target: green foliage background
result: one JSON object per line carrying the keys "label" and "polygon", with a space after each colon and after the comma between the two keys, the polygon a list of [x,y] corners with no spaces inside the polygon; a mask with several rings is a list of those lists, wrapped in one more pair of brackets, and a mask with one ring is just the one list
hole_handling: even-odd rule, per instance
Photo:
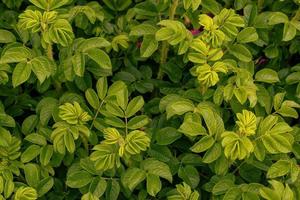
{"label": "green foliage background", "polygon": [[98,1],[76,0],[0,0],[0,199],[27,200],[43,199],[48,200],[95,200],[99,199],[112,200],[122,199],[139,200],[153,199],[186,200],[210,199],[219,200],[296,200],[300,199],[300,130],[299,126],[300,90],[300,0],[106,0]]}

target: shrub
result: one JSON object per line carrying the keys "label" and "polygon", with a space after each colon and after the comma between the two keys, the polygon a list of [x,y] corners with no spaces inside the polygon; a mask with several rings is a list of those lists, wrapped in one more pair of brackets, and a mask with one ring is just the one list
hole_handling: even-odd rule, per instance
{"label": "shrub", "polygon": [[269,0],[117,0],[90,1],[82,0],[2,0],[0,6],[0,199],[28,200],[43,199],[92,200],[145,199],[192,200],[204,199],[245,200],[265,199],[270,200],[289,200],[300,199],[300,134],[298,110],[300,106],[300,71],[299,58],[300,0],[273,1]]}

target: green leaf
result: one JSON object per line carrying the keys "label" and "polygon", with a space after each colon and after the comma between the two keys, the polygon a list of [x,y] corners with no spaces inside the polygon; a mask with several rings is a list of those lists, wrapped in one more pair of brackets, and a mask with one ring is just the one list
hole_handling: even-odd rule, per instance
{"label": "green leaf", "polygon": [[282,12],[274,12],[270,13],[268,20],[268,24],[271,25],[279,24],[281,23],[285,23],[289,21],[288,16],[286,15]]}
{"label": "green leaf", "polygon": [[89,187],[89,192],[90,192],[95,196],[98,198],[100,198],[105,192],[107,188],[107,184],[106,180],[100,177],[95,177],[97,178],[94,178]]}
{"label": "green leaf", "polygon": [[8,199],[11,194],[13,193],[15,186],[13,181],[8,179],[5,183],[4,187],[4,191],[3,191],[5,199]]}
{"label": "green leaf", "polygon": [[15,68],[13,72],[12,79],[13,88],[14,87],[16,87],[27,81],[29,78],[31,73],[32,65],[30,64],[22,63],[18,63]]}
{"label": "green leaf", "polygon": [[295,84],[300,82],[300,72],[294,72],[290,74],[286,77],[285,81],[286,79],[286,83],[290,85]]}
{"label": "green leaf", "polygon": [[101,48],[108,47],[110,46],[110,43],[105,39],[101,37],[93,37],[91,38],[86,39],[78,46],[77,50],[84,53],[89,52],[87,51],[93,49],[97,48]]}
{"label": "green leaf", "polygon": [[120,186],[118,181],[114,180],[110,180],[109,179],[107,188],[106,193],[105,195],[107,200],[117,200],[120,192]]}
{"label": "green leaf", "polygon": [[64,140],[65,146],[70,153],[74,153],[75,149],[75,143],[72,133],[69,131],[67,131],[64,135]]}
{"label": "green leaf", "polygon": [[72,56],[72,60],[73,68],[74,71],[77,76],[82,77],[84,76],[85,68],[85,59],[84,54],[80,53],[74,53],[76,54]]}
{"label": "green leaf", "polygon": [[198,171],[194,166],[188,165],[187,166],[181,167],[179,168],[178,172],[178,176],[193,189],[197,187],[200,181],[200,177]]}
{"label": "green leaf", "polygon": [[276,112],[285,117],[289,117],[293,118],[298,119],[298,114],[297,110],[288,106],[281,106],[281,108],[276,111]]}
{"label": "green leaf", "polygon": [[87,89],[85,92],[85,96],[88,102],[94,109],[98,109],[100,105],[100,102],[96,92],[91,88]]}
{"label": "green leaf", "polygon": [[41,148],[37,145],[31,145],[22,153],[21,157],[21,161],[22,163],[26,163],[29,162],[35,158],[40,154]]}
{"label": "green leaf", "polygon": [[211,163],[218,159],[221,155],[222,149],[220,144],[219,143],[215,143],[212,147],[213,148],[211,148],[205,153],[202,161],[205,163]]}
{"label": "green leaf", "polygon": [[208,135],[201,138],[201,139],[190,148],[192,152],[199,153],[205,151],[213,146],[215,142],[214,138],[210,135]]}
{"label": "green leaf", "polygon": [[167,119],[170,119],[172,116],[177,115],[183,115],[184,113],[194,111],[195,107],[193,103],[189,100],[187,100],[181,99],[183,100],[174,101],[167,105],[166,109],[167,115]]}
{"label": "green leaf", "polygon": [[133,191],[139,183],[140,184],[146,177],[146,173],[142,169],[136,168],[128,168],[121,176],[121,182],[123,185],[123,186],[127,188],[131,191]]}
{"label": "green leaf", "polygon": [[166,127],[161,129],[156,133],[156,136],[157,144],[162,145],[168,145],[174,142],[180,138],[181,138],[182,134],[175,129],[176,128],[170,127]]}
{"label": "green leaf", "polygon": [[141,116],[136,116],[129,120],[127,125],[129,129],[133,129],[133,130],[141,128],[145,126],[150,122],[149,118],[145,115],[139,115]]}
{"label": "green leaf", "polygon": [[144,160],[141,164],[141,168],[145,170],[148,173],[152,173],[150,174],[156,175],[169,181],[170,182],[172,182],[172,175],[170,169],[168,165],[162,162],[152,158],[151,158]]}
{"label": "green leaf", "polygon": [[37,125],[38,123],[38,119],[37,115],[31,115],[29,116],[23,121],[22,126],[22,132],[26,135],[30,134],[34,129]]}
{"label": "green leaf", "polygon": [[14,34],[9,31],[2,29],[0,29],[0,43],[11,43],[16,41],[16,39],[14,35]]}
{"label": "green leaf", "polygon": [[267,177],[271,179],[273,178],[277,178],[278,177],[283,176],[290,172],[290,162],[287,160],[280,160],[276,162],[277,163],[272,164],[270,168],[269,168],[267,173]]}
{"label": "green leaf", "polygon": [[151,174],[147,174],[147,177],[146,182],[147,182],[146,186],[148,194],[154,197],[155,197],[157,193],[161,190],[162,186],[162,184],[159,177],[160,176],[154,175],[150,173]]}
{"label": "green leaf", "polygon": [[267,68],[263,69],[259,71],[255,74],[255,77],[256,81],[268,83],[272,84],[278,82],[279,82],[279,78],[277,72],[271,69]]}
{"label": "green leaf", "polygon": [[110,59],[108,55],[102,50],[95,48],[93,49],[89,49],[91,50],[86,51],[86,55],[91,59],[96,62],[99,66],[99,67],[104,69],[111,70],[112,68],[111,60]]}
{"label": "green leaf", "polygon": [[39,198],[40,197],[44,195],[50,191],[54,184],[54,180],[53,177],[47,177],[43,179],[38,183],[37,190]]}
{"label": "green leaf", "polygon": [[234,200],[240,200],[242,196],[242,191],[237,187],[232,187],[234,188],[230,188],[226,193],[223,199]]}
{"label": "green leaf", "polygon": [[[9,63],[16,63],[25,62],[29,59],[32,58],[32,54],[31,50],[25,47],[13,47],[8,49],[3,52],[2,53],[0,61],[0,64]],[[25,63],[22,64],[25,65]]]}
{"label": "green leaf", "polygon": [[115,96],[117,100],[118,105],[125,111],[128,103],[128,91],[127,87],[125,83],[121,81],[116,81],[109,87],[108,92],[108,96]]}
{"label": "green leaf", "polygon": [[33,58],[30,62],[31,62],[31,68],[33,72],[37,77],[40,83],[42,83],[44,82],[46,78],[50,77],[52,74],[52,73],[54,74],[56,68],[55,64],[47,59],[47,58],[43,56]]}
{"label": "green leaf", "polygon": [[158,29],[154,26],[150,24],[139,24],[139,25],[132,27],[130,34],[130,36],[139,36],[150,35],[154,35]]}
{"label": "green leaf", "polygon": [[35,189],[31,187],[26,187],[23,186],[19,187],[16,191],[14,196],[14,200],[22,200],[20,199],[29,200],[34,200],[38,198],[38,195]]}
{"label": "green leaf", "polygon": [[43,146],[47,144],[47,141],[45,137],[39,134],[33,133],[28,135],[25,137],[25,141],[26,140],[32,143]]}
{"label": "green leaf", "polygon": [[117,148],[113,145],[103,144],[99,144],[95,146],[94,146],[93,150],[96,150],[90,155],[90,159],[93,161],[95,161],[95,166],[97,170],[103,170],[103,171],[114,168],[115,166],[120,164],[119,158],[117,156]]}
{"label": "green leaf", "polygon": [[229,49],[228,49],[230,53],[238,59],[245,62],[250,62],[252,59],[252,55],[251,53],[244,45],[240,44],[236,44],[229,46]]}
{"label": "green leaf", "polygon": [[128,103],[130,104],[128,104],[125,112],[125,116],[128,118],[132,117],[135,114],[139,111],[141,110],[144,105],[144,100],[142,96],[138,96],[134,98]]}
{"label": "green leaf", "polygon": [[285,41],[289,41],[291,40],[296,36],[297,30],[290,22],[288,22],[284,24],[283,35],[282,40]]}
{"label": "green leaf", "polygon": [[125,141],[125,151],[132,155],[137,154],[138,154],[142,151],[145,151],[150,145],[150,139],[146,133],[142,131],[138,130],[136,130],[131,132],[126,136]]}
{"label": "green leaf", "polygon": [[47,146],[42,147],[40,154],[40,163],[45,166],[48,165],[53,154],[53,146],[49,145],[45,145]]}
{"label": "green leaf", "polygon": [[77,171],[67,175],[67,179],[66,182],[67,186],[71,187],[72,188],[80,188],[87,185],[88,184],[92,181],[92,177],[88,172],[84,171]]}
{"label": "green leaf", "polygon": [[105,100],[104,99],[106,96],[108,88],[108,86],[106,77],[103,77],[99,78],[96,84],[96,88],[98,96],[101,100]]}
{"label": "green leaf", "polygon": [[64,19],[57,19],[50,27],[49,32],[49,36],[52,42],[62,45],[64,47],[71,45],[72,41],[73,43],[74,35],[71,24],[66,20]]}
{"label": "green leaf", "polygon": [[2,113],[0,113],[0,126],[11,127],[15,127],[16,125],[15,120],[10,116],[6,114]]}
{"label": "green leaf", "polygon": [[30,164],[26,164],[24,167],[25,178],[28,185],[32,187],[37,188],[37,186],[40,181],[40,170],[38,165],[36,164],[28,163]]}
{"label": "green leaf", "polygon": [[158,44],[157,40],[156,40],[154,35],[145,35],[143,39],[143,41],[141,45],[140,51],[141,55],[141,57],[146,58],[150,57],[158,48]]}
{"label": "green leaf", "polygon": [[64,5],[69,3],[71,1],[69,0],[54,0],[50,1],[44,0],[30,0],[31,3],[40,8],[44,10],[53,10],[58,8]]}
{"label": "green leaf", "polygon": [[242,31],[238,33],[237,37],[237,41],[240,43],[244,43],[255,42],[259,38],[255,28],[253,27],[248,27],[242,30]]}

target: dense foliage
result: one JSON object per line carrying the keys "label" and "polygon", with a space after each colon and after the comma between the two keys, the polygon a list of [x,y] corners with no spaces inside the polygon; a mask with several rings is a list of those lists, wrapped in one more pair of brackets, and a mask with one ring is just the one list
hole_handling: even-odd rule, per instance
{"label": "dense foliage", "polygon": [[210,199],[221,200],[295,200],[300,199],[300,133],[298,112],[300,107],[300,0],[105,0],[99,1],[77,0],[0,0],[0,199],[27,200],[43,199],[48,200],[94,200],[101,199],[110,200],[125,199],[140,200],[153,199],[186,200]]}

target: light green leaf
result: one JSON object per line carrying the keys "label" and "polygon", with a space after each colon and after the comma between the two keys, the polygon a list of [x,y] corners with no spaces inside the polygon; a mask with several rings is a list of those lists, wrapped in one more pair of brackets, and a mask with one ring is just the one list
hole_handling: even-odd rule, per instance
{"label": "light green leaf", "polygon": [[133,130],[141,128],[147,125],[150,121],[148,117],[149,116],[143,115],[139,115],[141,116],[136,116],[129,120],[127,125],[129,129],[133,129]]}
{"label": "light green leaf", "polygon": [[36,164],[28,163],[30,164],[26,164],[24,167],[25,178],[28,185],[32,187],[37,188],[37,186],[40,180],[40,170],[38,165]]}
{"label": "light green leaf", "polygon": [[14,34],[9,31],[2,29],[0,29],[0,43],[11,43],[16,41],[16,39],[14,35]]}
{"label": "light green leaf", "polygon": [[96,88],[98,96],[101,100],[105,100],[104,99],[106,96],[108,88],[108,86],[106,77],[103,77],[99,78],[96,84]]}
{"label": "light green leaf", "polygon": [[32,58],[32,54],[31,50],[25,47],[13,47],[8,49],[3,52],[2,53],[0,61],[0,64],[9,63],[14,63],[25,62],[29,59]]}
{"label": "light green leaf", "polygon": [[237,37],[237,41],[240,43],[247,43],[256,41],[259,38],[255,28],[253,27],[248,27],[242,30],[242,31],[238,33]]}
{"label": "light green leaf", "polygon": [[85,92],[85,96],[88,102],[94,109],[98,109],[100,105],[100,102],[96,92],[91,88],[87,89]]}
{"label": "light green leaf", "polygon": [[272,84],[278,82],[279,82],[279,78],[277,72],[273,70],[268,68],[265,68],[261,70],[256,73],[255,76],[256,81],[268,83]]}
{"label": "light green leaf", "polygon": [[87,52],[89,50],[97,48],[102,48],[111,46],[110,45],[110,43],[105,39],[101,37],[94,37],[86,39],[81,43],[80,44],[77,49],[78,51],[86,53],[84,52]]}
{"label": "light green leaf", "polygon": [[32,68],[32,65],[30,64],[22,63],[18,63],[15,68],[13,72],[12,79],[13,88],[14,87],[16,87],[20,85],[28,80],[30,76]]}
{"label": "light green leaf", "polygon": [[285,41],[289,41],[291,40],[296,36],[297,30],[290,22],[288,22],[284,24],[283,35],[282,40]]}
{"label": "light green leaf", "polygon": [[176,101],[174,101],[167,105],[166,109],[167,115],[167,119],[170,119],[172,116],[177,115],[183,115],[184,113],[194,111],[195,107],[193,103],[190,100],[184,99]]}
{"label": "light green leaf", "polygon": [[38,184],[37,188],[38,196],[40,197],[44,195],[48,192],[50,191],[54,184],[54,180],[53,177],[49,176],[50,177],[47,177],[41,180]]}
{"label": "light green leaf", "polygon": [[150,35],[154,35],[158,29],[158,28],[150,24],[140,24],[136,26],[135,26],[131,29],[130,36],[139,36]]}
{"label": "light green leaf", "polygon": [[146,58],[150,57],[158,48],[158,44],[157,40],[156,40],[154,35],[145,35],[143,39],[143,41],[141,45],[140,51],[141,55],[141,57]]}
{"label": "light green leaf", "polygon": [[172,182],[172,175],[170,169],[168,165],[162,162],[152,158],[151,158],[144,160],[141,164],[141,168],[145,170],[148,174],[149,173],[156,175],[169,181],[170,182]]}
{"label": "light green leaf", "polygon": [[282,12],[271,12],[268,19],[268,24],[271,25],[275,25],[281,23],[285,23],[289,21],[288,16]]}
{"label": "light green leaf", "polygon": [[229,46],[229,47],[228,51],[238,59],[245,62],[250,62],[252,59],[252,55],[251,53],[244,45],[240,44],[236,44]]}
{"label": "light green leaf", "polygon": [[205,151],[210,148],[212,147],[215,142],[214,138],[210,135],[208,135],[201,138],[201,139],[190,148],[192,152],[199,153]]}
{"label": "light green leaf", "polygon": [[71,45],[75,36],[74,35],[71,24],[66,20],[64,19],[57,19],[50,27],[49,32],[49,36],[52,42],[62,45],[64,47]]}
{"label": "light green leaf", "polygon": [[22,153],[21,157],[21,161],[22,163],[26,163],[29,162],[35,158],[40,154],[41,148],[37,145],[31,145]]}
{"label": "light green leaf", "polygon": [[144,100],[142,96],[138,96],[134,98],[128,103],[130,104],[128,104],[125,112],[125,116],[128,118],[131,117],[139,111],[141,110],[144,105]]}
{"label": "light green leaf", "polygon": [[154,175],[150,173],[151,174],[147,174],[147,182],[146,186],[148,194],[150,194],[150,195],[155,197],[157,193],[161,190],[162,186],[162,184],[159,177],[160,176]]}
{"label": "light green leaf", "polygon": [[111,61],[108,55],[102,50],[95,48],[93,49],[87,50],[86,53],[87,56],[98,64],[100,68],[106,69],[111,71],[112,67]]}
{"label": "light green leaf", "polygon": [[290,162],[287,160],[280,160],[276,162],[277,163],[272,164],[270,168],[269,168],[267,173],[267,177],[271,179],[274,178],[278,177],[283,176],[290,172]]}
{"label": "light green leaf", "polygon": [[211,163],[218,159],[221,155],[222,149],[220,144],[219,143],[215,143],[205,154],[203,158],[203,162],[206,163]]}
{"label": "light green leaf", "polygon": [[80,188],[87,185],[88,184],[92,181],[92,177],[88,172],[84,171],[77,171],[67,175],[67,179],[66,182],[67,186],[71,187],[72,188]]}

